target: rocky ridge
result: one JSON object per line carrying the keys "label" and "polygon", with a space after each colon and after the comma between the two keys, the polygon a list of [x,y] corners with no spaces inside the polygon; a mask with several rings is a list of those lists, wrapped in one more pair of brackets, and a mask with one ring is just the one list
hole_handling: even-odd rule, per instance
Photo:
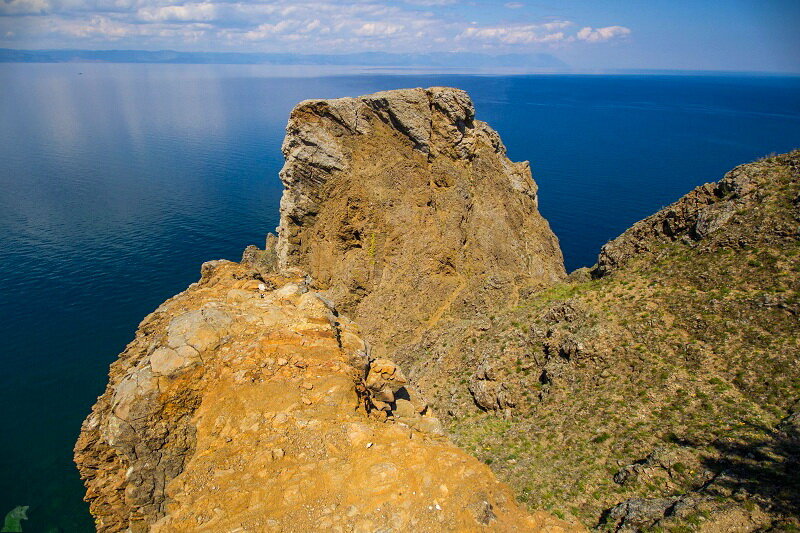
{"label": "rocky ridge", "polygon": [[456,442],[486,462],[530,505],[606,531],[792,531],[800,526],[800,487],[795,476],[800,454],[794,435],[800,395],[800,232],[800,150],[739,166],[715,183],[705,184],[635,226],[602,248],[596,267],[572,272],[569,280],[522,298],[514,309],[499,312],[481,329],[466,330],[454,324],[434,332],[423,347],[434,360],[454,351],[463,357],[453,368],[472,368],[471,376],[425,367],[427,374],[415,381],[432,400]]}
{"label": "rocky ridge", "polygon": [[[352,99],[306,101],[295,107],[287,128],[280,227],[263,250],[248,246],[241,264],[210,264],[200,282],[144,320],[135,340],[112,368],[110,386],[85,424],[76,452],[93,512],[104,530],[196,530],[225,528],[286,529],[322,523],[345,530],[552,529],[575,527],[537,512],[527,517],[486,469],[448,443],[441,430],[488,465],[529,509],[545,509],[570,522],[612,531],[792,531],[798,523],[798,371],[800,152],[774,156],[735,169],[719,182],[700,187],[605,245],[594,267],[565,275],[557,242],[537,210],[536,190],[527,163],[510,163],[495,131],[477,120],[467,94],[452,88],[398,90]],[[430,504],[431,484],[414,475],[452,452],[440,473],[447,490]],[[314,378],[340,379],[341,403],[357,406],[337,410],[309,392],[324,390]],[[363,472],[357,464],[378,444],[397,469]],[[359,481],[333,502],[319,486],[341,488],[342,478]],[[369,424],[373,433],[364,444],[352,425]],[[293,495],[300,492],[313,495],[306,515]],[[201,324],[199,337],[187,342],[186,324]],[[307,343],[324,364],[308,365]],[[291,331],[304,340],[287,342],[277,331]],[[359,507],[351,497],[380,494]],[[194,313],[187,323],[172,324],[184,311]],[[258,449],[252,469],[241,460]],[[249,399],[244,407],[231,400],[241,394]],[[257,470],[272,482],[251,481]],[[463,513],[450,504],[471,501]],[[335,448],[318,450],[328,436]]]}
{"label": "rocky ridge", "polygon": [[109,386],[85,422],[76,449],[76,461],[87,486],[87,497],[99,531],[330,531],[422,530],[568,531],[569,526],[543,513],[528,514],[516,504],[510,489],[496,480],[487,467],[451,444],[425,401],[408,385],[399,367],[384,359],[372,359],[355,326],[339,314],[326,299],[308,289],[304,279],[261,275],[245,264],[217,261],[205,264],[201,281],[169,300],[142,322],[135,339],[112,367]]}
{"label": "rocky ridge", "polygon": [[[557,241],[536,209],[536,192],[527,163],[510,163],[495,131],[476,120],[467,94],[454,89],[434,88],[393,91],[354,99],[303,102],[292,112],[284,145],[287,162],[280,176],[285,184],[278,239],[269,236],[264,250],[248,246],[240,263],[213,261],[203,265],[201,280],[163,304],[140,324],[136,337],[111,367],[109,385],[84,423],[75,450],[75,460],[87,487],[87,498],[99,531],[404,531],[561,531],[582,530],[547,514],[520,509],[508,487],[498,482],[488,468],[450,443],[438,418],[398,365],[385,357],[395,346],[436,325],[458,296],[470,294],[472,306],[492,307],[503,289],[525,283],[543,285],[564,277]],[[361,317],[358,328],[340,309]],[[368,329],[373,343],[364,342],[360,329]],[[501,239],[507,231],[517,238]]]}

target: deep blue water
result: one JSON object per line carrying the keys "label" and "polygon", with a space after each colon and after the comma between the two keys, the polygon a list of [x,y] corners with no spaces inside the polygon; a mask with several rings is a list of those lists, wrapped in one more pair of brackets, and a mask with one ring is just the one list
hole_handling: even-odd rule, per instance
{"label": "deep blue water", "polygon": [[470,91],[479,115],[499,131],[513,160],[529,159],[540,188],[540,208],[560,239],[569,269],[593,263],[600,246],[636,221],[669,203],[696,185],[717,179],[734,165],[800,146],[800,78],[712,76],[487,76],[372,73],[292,77],[268,67],[221,67],[168,65],[0,65],[0,340],[0,415],[4,424],[0,448],[0,516],[16,505],[30,505],[27,531],[88,531],[92,529],[70,453],[81,422],[105,385],[107,367],[130,339],[143,316],[198,277],[201,262],[219,257],[237,259],[247,243],[262,244],[264,235],[276,226],[281,185],[276,175],[283,161],[279,149],[289,110],[303,98],[355,95],[396,87],[453,85]]}

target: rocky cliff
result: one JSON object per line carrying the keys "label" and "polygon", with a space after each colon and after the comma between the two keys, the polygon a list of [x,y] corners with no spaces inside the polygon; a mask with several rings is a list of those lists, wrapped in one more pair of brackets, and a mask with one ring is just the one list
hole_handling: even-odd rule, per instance
{"label": "rocky cliff", "polygon": [[462,90],[437,88],[395,91],[354,99],[303,102],[293,111],[287,130],[279,238],[269,238],[265,251],[248,246],[241,263],[213,261],[203,265],[201,279],[145,317],[131,343],[111,367],[109,384],[83,425],[74,456],[87,488],[86,498],[100,531],[553,531],[581,530],[546,513],[526,511],[486,465],[452,445],[432,408],[396,363],[382,356],[434,326],[456,301],[490,310],[523,283],[542,287],[565,277],[557,241],[536,209],[536,192],[527,163],[510,163],[497,134],[474,118],[471,101]]}
{"label": "rocky cliff", "polygon": [[474,106],[465,91],[435,87],[384,92],[358,98],[301,102],[291,113],[283,149],[287,161],[280,175],[284,185],[276,258],[281,270],[294,269],[310,274],[315,288],[323,291],[363,328],[378,354],[395,353],[401,345],[416,342],[447,315],[471,317],[509,304],[509,296],[524,285],[546,286],[566,276],[557,240],[537,210],[537,190],[527,162],[511,163],[498,134],[474,116]]}
{"label": "rocky cliff", "polygon": [[487,467],[451,444],[425,401],[416,394],[396,365],[386,360],[370,358],[355,326],[339,315],[328,301],[308,289],[304,280],[261,275],[244,265],[218,260],[204,265],[201,280],[144,319],[135,339],[112,367],[109,386],[84,424],[76,449],[76,461],[87,485],[87,497],[99,531],[329,531],[424,530],[564,531],[556,520],[542,513],[530,515],[516,504],[512,491],[496,480]]}

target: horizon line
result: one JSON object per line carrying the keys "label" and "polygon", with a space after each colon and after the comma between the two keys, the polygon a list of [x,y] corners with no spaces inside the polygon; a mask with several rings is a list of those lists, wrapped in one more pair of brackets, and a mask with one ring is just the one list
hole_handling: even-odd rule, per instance
{"label": "horizon line", "polygon": [[[214,51],[161,49],[153,50],[130,48],[97,49],[69,48],[14,48],[0,47],[0,63],[15,63],[138,64],[166,64],[280,66],[313,66],[365,68],[374,68],[465,69],[476,71],[485,71],[487,67],[462,64],[445,65],[429,64],[407,64],[386,62],[376,63],[294,63],[291,59],[355,58],[361,56],[376,56],[416,58],[442,56],[474,56],[499,59],[524,58],[537,59],[551,64],[538,66],[529,64],[492,66],[487,68],[528,70],[519,74],[567,74],[586,75],[611,74],[630,75],[634,74],[667,75],[731,75],[780,76],[795,77],[800,76],[800,71],[786,71],[641,67],[625,67],[595,68],[573,67],[551,54],[539,52],[518,52],[490,53],[465,51],[413,52],[392,52],[380,50],[338,53],[334,52],[322,53]],[[179,57],[163,58],[130,58],[126,60],[119,58],[83,58],[13,57],[7,53],[36,54],[58,53],[95,54],[127,53],[148,55],[171,54]],[[234,57],[247,58],[278,58],[290,61],[285,63],[251,62],[227,62],[222,59]],[[201,58],[181,57],[195,55],[206,56],[207,61],[200,61]]]}

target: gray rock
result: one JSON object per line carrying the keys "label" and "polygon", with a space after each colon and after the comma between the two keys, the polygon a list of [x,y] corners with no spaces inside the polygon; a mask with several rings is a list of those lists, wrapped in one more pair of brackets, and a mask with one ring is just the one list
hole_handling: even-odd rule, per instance
{"label": "gray rock", "polygon": [[227,333],[227,329],[233,320],[227,312],[212,308],[206,308],[201,310],[193,310],[178,316],[169,323],[167,337],[167,345],[174,349],[189,345],[199,352],[215,348],[219,342]]}
{"label": "gray rock", "polygon": [[180,370],[184,369],[196,363],[200,362],[199,354],[197,350],[187,344],[176,349],[165,347],[158,347],[150,356],[151,369],[155,374],[164,376],[176,374]]}
{"label": "gray rock", "polygon": [[605,517],[604,525],[611,528],[615,531],[638,531],[644,528],[650,528],[670,513],[671,509],[679,499],[675,498],[664,498],[642,499],[635,498],[624,501],[612,508]]}
{"label": "gray rock", "polygon": [[422,432],[434,435],[444,435],[445,432],[439,419],[435,417],[427,416],[417,418],[416,423],[410,424],[415,428]]}
{"label": "gray rock", "polygon": [[214,271],[222,264],[230,263],[230,261],[222,259],[217,260],[213,260],[204,262],[201,266],[201,279],[206,279],[212,276]]}
{"label": "gray rock", "polygon": [[395,402],[395,407],[393,410],[393,414],[398,417],[412,417],[418,414],[412,402],[401,398],[397,398]]}
{"label": "gray rock", "polygon": [[483,410],[498,410],[501,406],[500,395],[502,391],[502,384],[494,381],[486,380],[475,380],[469,384],[469,390],[476,404]]}
{"label": "gray rock", "polygon": [[543,319],[547,322],[551,323],[566,322],[572,322],[578,319],[581,314],[574,299],[571,299],[564,302],[559,302],[555,304],[543,315]]}
{"label": "gray rock", "polygon": [[732,202],[725,202],[727,203],[709,206],[698,210],[696,223],[694,229],[694,236],[700,239],[704,238],[710,234],[724,227],[736,212],[737,208],[736,204]]}
{"label": "gray rock", "polygon": [[254,245],[250,245],[246,247],[242,255],[241,264],[253,267],[258,273],[272,273],[276,271],[277,265],[277,257],[275,248],[276,244],[276,239],[274,235],[268,234],[266,247],[263,251]]}
{"label": "gray rock", "polygon": [[423,88],[385,91],[362,97],[365,104],[374,110],[384,120],[409,137],[414,144],[416,149],[426,153],[430,150],[431,127],[430,118],[430,104],[428,95]]}
{"label": "gray rock", "polygon": [[469,96],[465,91],[448,87],[429,87],[427,91],[432,104],[438,108],[450,121],[456,127],[457,127],[473,120],[475,115],[474,105]]}
{"label": "gray rock", "polygon": [[558,347],[558,354],[565,359],[572,361],[576,360],[584,354],[585,350],[584,344],[572,337],[565,337],[560,343]]}

